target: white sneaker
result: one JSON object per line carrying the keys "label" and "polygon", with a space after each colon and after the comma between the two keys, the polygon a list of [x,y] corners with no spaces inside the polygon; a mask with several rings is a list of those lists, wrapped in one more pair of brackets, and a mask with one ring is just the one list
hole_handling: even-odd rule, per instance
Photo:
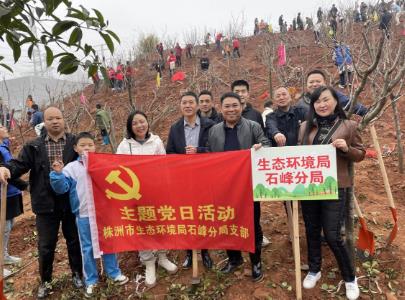
{"label": "white sneaker", "polygon": [[305,278],[303,282],[303,287],[306,289],[310,289],[314,288],[317,282],[321,277],[321,272],[315,273],[313,273],[309,272]]}
{"label": "white sneaker", "polygon": [[169,274],[174,274],[178,271],[178,267],[167,258],[166,254],[159,254],[158,263],[158,265],[165,269]]}
{"label": "white sneaker", "polygon": [[360,292],[357,282],[357,278],[354,278],[356,279],[352,282],[345,282],[346,294],[347,299],[351,300],[355,300],[359,298]]}
{"label": "white sneaker", "polygon": [[265,236],[263,234],[262,244],[262,248],[266,247],[267,246],[271,243],[269,239]]}
{"label": "white sneaker", "polygon": [[11,275],[13,273],[11,271],[7,269],[3,269],[3,278],[5,278]]}
{"label": "white sneaker", "polygon": [[9,265],[15,264],[19,264],[22,260],[21,258],[9,255],[8,255],[4,257],[4,264]]}
{"label": "white sneaker", "polygon": [[156,286],[156,266],[154,258],[153,260],[145,262],[145,285],[149,288]]}
{"label": "white sneaker", "polygon": [[129,280],[130,279],[126,276],[122,274],[113,279],[114,283],[115,283],[119,285],[123,285],[127,283]]}
{"label": "white sneaker", "polygon": [[96,287],[96,285],[94,284],[90,284],[92,285],[87,286],[85,290],[85,296],[86,298],[90,298],[94,295],[94,291]]}

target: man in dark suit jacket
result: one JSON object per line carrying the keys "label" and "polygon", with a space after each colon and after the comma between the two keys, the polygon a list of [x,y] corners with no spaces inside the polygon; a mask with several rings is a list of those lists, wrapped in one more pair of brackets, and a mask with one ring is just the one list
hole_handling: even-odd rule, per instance
{"label": "man in dark suit jacket", "polygon": [[[186,92],[181,98],[180,107],[183,117],[171,126],[166,149],[166,154],[191,154],[208,152],[207,142],[209,129],[215,124],[215,122],[207,118],[197,116],[198,104],[198,99],[196,94],[192,92]],[[208,252],[208,250],[204,249],[201,252],[203,264],[206,268],[211,269],[213,264]],[[184,262],[182,266],[185,269],[191,268],[192,264],[192,251],[187,249],[187,254]]]}

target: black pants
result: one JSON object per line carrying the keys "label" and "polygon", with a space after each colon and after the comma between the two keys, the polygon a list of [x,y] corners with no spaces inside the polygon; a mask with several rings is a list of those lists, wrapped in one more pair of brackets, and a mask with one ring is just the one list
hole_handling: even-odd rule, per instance
{"label": "black pants", "polygon": [[54,213],[46,214],[38,214],[36,217],[36,225],[38,233],[38,238],[39,270],[42,283],[43,282],[50,282],[52,279],[53,263],[55,250],[58,239],[59,227],[62,221],[62,230],[67,246],[69,263],[72,273],[77,273],[82,274],[82,260],[78,235],[77,229],[75,221],[75,217],[70,211],[64,210],[59,210]]}
{"label": "black pants", "polygon": [[[254,220],[255,248],[255,252],[253,253],[249,253],[250,257],[251,265],[256,264],[260,262],[261,260],[261,250],[262,246],[263,234],[262,229],[260,223],[260,213],[261,215],[260,206],[260,202],[254,202]],[[235,250],[227,250],[227,254],[229,258],[229,262],[232,264],[238,264],[238,262],[242,261],[242,258],[241,251]]]}
{"label": "black pants", "polygon": [[305,224],[307,241],[308,253],[309,271],[315,273],[320,272],[322,263],[321,242],[321,230],[323,230],[326,240],[336,259],[343,278],[345,282],[350,282],[355,280],[355,274],[350,254],[342,238],[341,231],[341,227],[344,222],[346,209],[351,196],[351,189],[339,189],[339,200],[304,201],[301,201],[303,217]]}

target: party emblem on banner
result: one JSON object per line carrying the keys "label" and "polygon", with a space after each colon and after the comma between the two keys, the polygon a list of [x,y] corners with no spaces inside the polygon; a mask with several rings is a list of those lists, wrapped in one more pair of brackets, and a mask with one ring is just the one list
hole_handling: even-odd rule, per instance
{"label": "party emblem on banner", "polygon": [[109,189],[106,189],[105,192],[108,199],[112,199],[125,201],[134,199],[138,200],[141,198],[141,194],[139,193],[140,187],[140,182],[136,174],[129,168],[120,165],[119,168],[123,169],[128,175],[131,180],[131,184],[129,184],[120,177],[122,171],[118,170],[114,170],[110,171],[108,175],[106,176],[105,181],[111,185],[117,185],[127,193],[120,193],[114,192]]}

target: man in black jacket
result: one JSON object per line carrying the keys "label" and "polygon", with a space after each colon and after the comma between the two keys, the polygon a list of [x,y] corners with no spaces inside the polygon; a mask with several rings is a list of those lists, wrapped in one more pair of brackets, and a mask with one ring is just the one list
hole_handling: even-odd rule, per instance
{"label": "man in black jacket", "polygon": [[215,122],[216,123],[218,123],[222,121],[222,115],[217,112],[214,106],[213,97],[211,92],[207,90],[202,90],[198,96],[199,108],[197,112],[198,116],[201,117],[207,118]]}
{"label": "man in black jacket", "polygon": [[274,103],[277,108],[274,112],[267,115],[266,120],[266,130],[267,136],[272,142],[274,146],[296,146],[298,141],[298,134],[301,123],[305,121],[307,110],[305,107],[301,106],[300,107],[292,106],[292,99],[286,87],[280,87],[275,90],[274,97]]}
{"label": "man in black jacket", "polygon": [[[263,118],[260,112],[253,108],[250,102],[250,87],[248,82],[244,80],[237,80],[232,83],[231,88],[232,92],[238,94],[241,99],[241,103],[243,111],[242,112],[242,117],[249,120],[257,122],[265,133],[265,130]],[[262,246],[265,247],[270,244],[270,240],[264,235],[262,241]]]}
{"label": "man in black jacket", "polygon": [[54,255],[57,242],[60,223],[62,223],[62,231],[66,240],[69,262],[73,275],[73,283],[78,289],[83,286],[81,281],[82,263],[79,240],[74,216],[71,211],[68,194],[56,195],[50,186],[49,177],[51,165],[54,161],[62,161],[65,165],[77,158],[77,154],[73,151],[74,136],[65,132],[64,120],[61,111],[55,107],[51,107],[44,111],[44,122],[47,133],[32,141],[25,144],[19,155],[18,159],[13,159],[0,168],[0,181],[5,182],[9,179],[13,180],[30,171],[29,179],[32,209],[36,216],[36,226],[38,234],[38,255],[41,283],[38,289],[38,298],[45,298],[49,293],[49,285],[52,279],[52,275]]}
{"label": "man in black jacket", "polygon": [[[207,145],[209,129],[216,123],[209,119],[203,117],[199,117],[197,113],[198,105],[197,95],[192,92],[187,92],[181,96],[180,108],[183,117],[171,126],[167,143],[166,152],[168,154],[191,154],[208,152],[208,145]],[[201,252],[203,265],[208,269],[212,268],[213,264],[209,254],[208,250],[202,248]],[[182,266],[185,270],[191,268],[192,264],[192,251],[187,249],[187,254],[184,262]]]}
{"label": "man in black jacket", "polygon": [[231,88],[232,91],[240,96],[243,110],[242,113],[242,117],[256,122],[260,124],[263,130],[264,130],[264,125],[262,117],[260,112],[253,108],[251,104],[250,103],[250,94],[249,96],[250,88],[248,82],[244,80],[237,80],[232,83]]}

